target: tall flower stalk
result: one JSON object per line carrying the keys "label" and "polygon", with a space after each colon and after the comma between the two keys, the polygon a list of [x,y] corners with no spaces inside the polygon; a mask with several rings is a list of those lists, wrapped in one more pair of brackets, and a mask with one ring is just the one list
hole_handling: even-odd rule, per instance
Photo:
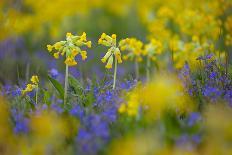
{"label": "tall flower stalk", "polygon": [[110,69],[112,68],[113,62],[114,60],[114,71],[113,86],[113,90],[114,90],[116,86],[117,70],[117,65],[118,63],[122,63],[121,54],[120,49],[117,47],[116,34],[112,34],[111,36],[107,35],[104,33],[103,33],[98,41],[98,44],[105,45],[103,46],[110,47],[105,55],[101,60],[104,64],[107,60],[107,64],[105,66],[105,68]]}
{"label": "tall flower stalk", "polygon": [[[87,41],[85,32],[82,32],[84,33],[80,36],[76,36],[69,33],[66,34],[66,40],[57,42],[55,44],[51,45],[47,45],[47,48],[50,53],[52,53],[55,59],[59,59],[60,56],[64,56],[65,58],[65,59],[64,63],[66,64],[65,71],[64,98],[64,104],[68,103],[67,102],[68,83],[69,67],[77,65],[77,63],[75,59],[78,54],[80,54],[82,58],[82,60],[85,60],[87,57],[87,52],[80,49],[82,48],[79,47],[86,46],[89,48],[91,48],[91,41]],[[53,51],[54,50],[56,51]]]}

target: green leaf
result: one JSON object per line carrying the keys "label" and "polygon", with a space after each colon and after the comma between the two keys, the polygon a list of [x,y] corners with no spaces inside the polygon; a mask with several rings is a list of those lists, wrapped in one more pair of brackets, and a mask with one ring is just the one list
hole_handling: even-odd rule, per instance
{"label": "green leaf", "polygon": [[61,99],[64,99],[64,91],[63,87],[57,80],[52,78],[53,77],[48,76],[48,78],[49,80],[58,92],[60,96]]}
{"label": "green leaf", "polygon": [[43,95],[43,99],[44,103],[47,103],[45,104],[50,105],[51,104],[51,100],[50,102],[51,95],[47,90],[43,89],[42,88]]}
{"label": "green leaf", "polygon": [[70,89],[74,91],[75,95],[75,96],[79,96],[79,97],[84,94],[83,93],[84,90],[82,84],[75,78],[71,75],[70,74],[68,78],[69,84]]}

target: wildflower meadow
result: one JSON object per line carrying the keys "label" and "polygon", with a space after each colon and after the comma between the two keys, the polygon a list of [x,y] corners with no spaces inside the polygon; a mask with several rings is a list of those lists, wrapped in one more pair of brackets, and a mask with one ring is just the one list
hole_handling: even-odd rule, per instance
{"label": "wildflower meadow", "polygon": [[0,0],[0,146],[0,155],[232,155],[232,0],[55,0]]}

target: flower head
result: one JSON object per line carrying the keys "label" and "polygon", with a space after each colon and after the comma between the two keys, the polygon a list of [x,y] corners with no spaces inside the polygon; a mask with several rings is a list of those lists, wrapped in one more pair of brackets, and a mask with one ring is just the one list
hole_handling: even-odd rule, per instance
{"label": "flower head", "polygon": [[142,61],[142,53],[143,43],[139,40],[138,40],[135,38],[128,38],[121,40],[119,43],[119,44],[121,51],[128,51],[128,54],[124,55],[123,59],[126,60],[129,58],[131,60],[135,59],[137,61]]}
{"label": "flower head", "polygon": [[144,48],[143,54],[147,56],[149,58],[153,60],[156,60],[156,56],[161,54],[163,50],[163,47],[161,41],[160,41],[156,39],[151,39],[150,44],[149,42],[146,46],[145,44],[145,50]]}
{"label": "flower head", "polygon": [[33,90],[38,88],[39,80],[38,76],[34,75],[33,75],[30,80],[31,80],[31,83],[27,84],[25,89],[23,90],[22,91],[22,95],[24,95],[29,92],[33,91]]}
{"label": "flower head", "polygon": [[76,36],[71,33],[67,33],[66,36],[66,40],[57,42],[53,45],[47,45],[47,50],[50,52],[52,52],[54,48],[55,50],[53,54],[53,55],[55,59],[59,59],[60,56],[64,56],[65,54],[65,59],[64,63],[69,66],[72,66],[77,65],[75,58],[78,54],[80,54],[82,58],[82,60],[85,60],[87,57],[87,52],[80,49],[80,47],[85,46],[86,46],[89,48],[91,48],[91,41],[87,41],[85,32],[82,32],[84,33],[80,36]]}
{"label": "flower head", "polygon": [[107,63],[105,67],[108,69],[111,69],[112,67],[112,66],[114,59],[114,55],[115,57],[115,61],[119,62],[117,63],[122,63],[121,54],[120,50],[117,46],[116,39],[116,34],[112,34],[111,36],[107,35],[104,33],[103,33],[98,41],[98,44],[104,45],[105,46],[110,47],[105,55],[105,56],[100,60],[104,63],[108,62]]}

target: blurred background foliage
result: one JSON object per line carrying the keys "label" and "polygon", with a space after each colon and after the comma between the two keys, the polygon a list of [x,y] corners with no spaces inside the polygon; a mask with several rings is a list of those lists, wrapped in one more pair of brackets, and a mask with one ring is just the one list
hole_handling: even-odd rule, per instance
{"label": "blurred background foliage", "polygon": [[[48,69],[58,66],[59,70],[63,70],[64,66],[62,63],[55,63],[46,51],[46,44],[52,43],[65,37],[66,32],[71,32],[78,35],[84,31],[88,34],[89,39],[93,41],[93,47],[88,54],[89,56],[84,65],[81,61],[78,66],[74,70],[81,71],[81,77],[86,77],[85,75],[93,72],[100,75],[97,71],[101,71],[104,67],[100,62],[103,48],[97,45],[97,39],[102,32],[117,34],[119,39],[130,37],[136,37],[145,43],[154,38],[161,40],[165,48],[164,57],[161,61],[157,62],[161,67],[167,67],[170,62],[167,56],[174,52],[173,57],[176,68],[183,67],[184,62],[188,61],[191,65],[199,55],[204,55],[205,51],[195,54],[188,44],[194,36],[198,37],[202,45],[206,44],[213,48],[210,52],[214,52],[217,56],[222,57],[228,54],[227,58],[231,57],[229,53],[231,49],[232,39],[232,32],[231,27],[232,23],[231,8],[231,0],[191,0],[187,1],[183,0],[117,0],[113,1],[105,0],[61,0],[51,1],[41,0],[36,2],[32,0],[4,0],[0,2],[1,15],[0,13],[0,57],[1,61],[0,72],[0,79],[3,83],[11,81],[15,82],[19,79],[28,79],[31,72],[38,73],[45,75]],[[133,65],[126,62],[127,65],[121,66],[121,74],[124,75],[132,71]],[[176,51],[175,50],[179,44],[187,45],[178,49],[182,52]],[[141,72],[144,73],[144,68],[140,68]]]}

